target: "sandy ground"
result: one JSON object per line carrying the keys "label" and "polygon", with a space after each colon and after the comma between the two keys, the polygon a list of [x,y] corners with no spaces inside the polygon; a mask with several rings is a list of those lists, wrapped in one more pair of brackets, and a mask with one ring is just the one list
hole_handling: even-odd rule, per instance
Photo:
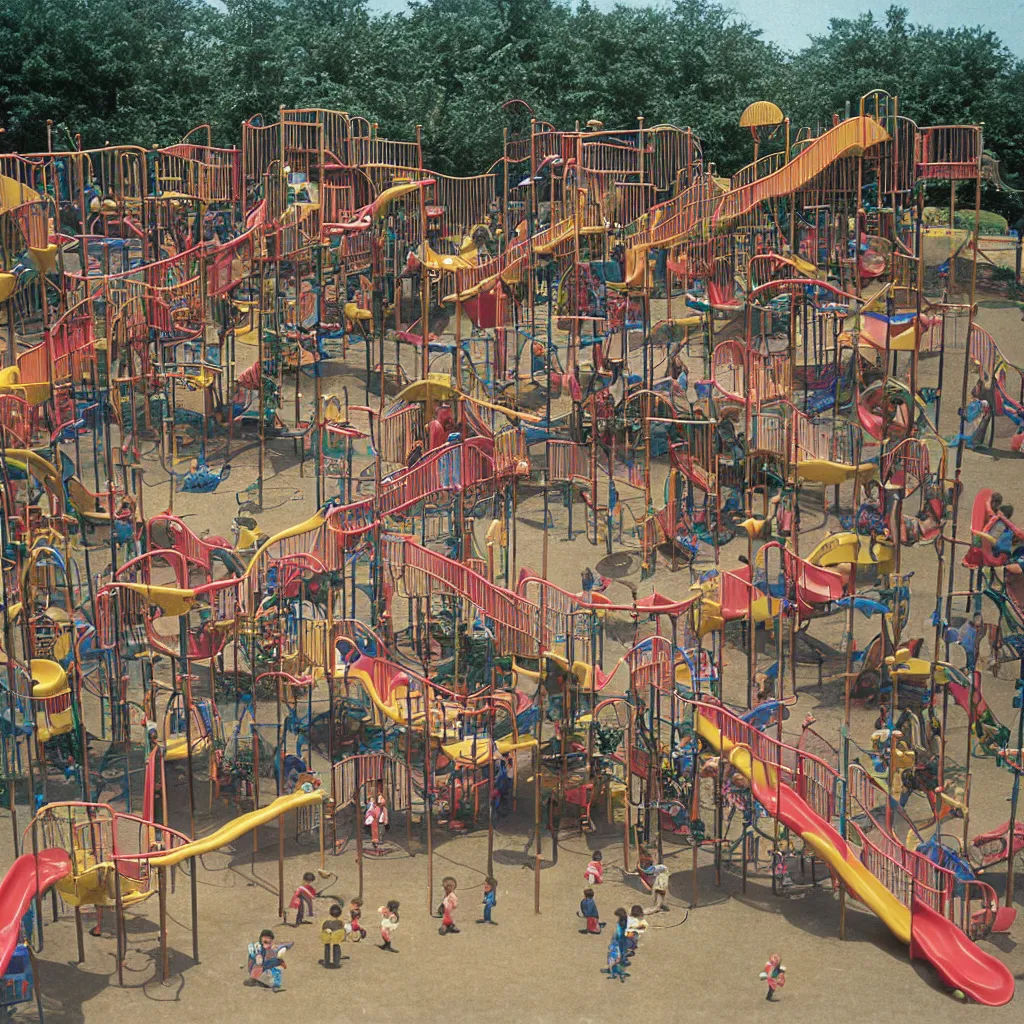
{"label": "sandy ground", "polygon": [[[596,897],[603,919],[612,921],[614,907],[647,902],[634,878],[623,873],[622,825],[603,825],[596,836],[561,842],[556,865],[545,836],[539,915],[534,914],[533,857],[523,852],[533,813],[531,795],[524,790],[517,814],[497,824],[494,860],[499,893],[495,929],[475,925],[487,855],[486,830],[458,838],[435,832],[433,899],[428,899],[427,860],[418,838],[407,853],[402,819],[391,830],[392,856],[364,859],[367,942],[347,946],[341,972],[323,971],[317,927],[284,928],[277,917],[277,829],[260,831],[261,852],[253,857],[248,844],[205,857],[198,875],[200,964],[191,962],[188,879],[179,873],[168,905],[172,979],[160,984],[157,899],[130,910],[124,988],[117,987],[110,919],[101,938],[86,937],[85,963],[76,964],[74,920],[67,909],[47,930],[39,967],[48,1022],[122,1020],[230,1022],[268,1013],[293,1019],[487,1020],[603,1022],[633,1017],[659,1023],[687,1016],[816,1022],[847,1012],[869,1022],[900,1016],[913,1020],[1019,1020],[1019,1003],[998,1010],[962,1006],[950,997],[927,965],[909,962],[906,950],[866,911],[850,908],[845,942],[839,941],[839,906],[827,878],[816,885],[793,864],[797,886],[775,897],[766,870],[751,874],[744,894],[737,867],[726,869],[718,886],[709,854],[699,855],[696,906],[691,852],[666,840],[666,861],[672,872],[671,911],[655,916],[625,985],[601,975],[607,941],[578,933],[577,910],[589,848],[603,847],[608,870]],[[272,443],[261,525],[268,533],[306,517],[312,509],[313,479],[300,479],[290,440]],[[233,460],[233,479],[213,495],[175,495],[174,507],[198,533],[227,534],[237,507],[232,493],[255,478],[255,452]],[[605,552],[582,537],[566,541],[566,510],[552,501],[553,527],[547,534],[549,578],[575,591],[583,565],[597,566]],[[246,945],[266,926],[295,945],[288,955],[285,993],[277,994],[243,985]],[[1016,459],[966,453],[960,536],[976,489],[997,481],[1007,500],[1024,510],[1024,478]],[[983,831],[1007,819],[1010,775],[989,761],[974,761],[970,830]],[[805,711],[815,714],[821,734],[836,742],[843,704],[839,683],[818,689],[813,671],[800,667],[798,700],[786,732],[794,739]],[[930,638],[935,570],[933,547],[905,551],[914,597],[909,632]],[[542,499],[535,489],[519,505],[516,565],[542,565]],[[1024,337],[1016,308],[982,308],[981,319],[1011,358],[1024,363]],[[461,934],[440,937],[430,910],[446,873],[459,879]],[[954,434],[963,359],[963,335],[948,354],[942,433]],[[376,949],[375,907],[391,898],[402,901],[395,957]],[[636,557],[630,578],[644,595],[654,587],[671,597],[687,592],[691,573],[660,565],[654,578],[640,583]],[[778,1006],[767,1005],[757,976],[769,953],[781,953],[789,979]],[[315,845],[302,845],[286,839],[286,893],[319,863]],[[339,876],[328,892],[350,897],[358,890],[353,842],[339,855],[327,854],[327,867]],[[746,685],[745,655],[733,644],[726,652],[725,699],[742,703]],[[1024,978],[1023,924],[1010,935],[983,945]],[[997,679],[985,673],[985,695],[1001,720],[1012,723],[1010,667]],[[809,550],[824,528],[820,496],[806,489],[800,550]],[[149,514],[167,506],[167,487],[151,452],[145,502]],[[964,715],[950,711],[950,755],[962,762],[967,741]],[[171,787],[172,824],[188,824],[185,789],[177,776]],[[361,401],[360,379],[334,364],[324,392],[347,384]],[[811,626],[812,635],[836,643],[843,628],[842,615]],[[875,712],[854,711],[853,736],[867,744]],[[213,816],[201,814],[196,829],[207,833],[231,812],[218,806]],[[11,828],[0,819],[0,865],[11,857]],[[722,565],[735,565],[746,544],[735,540],[722,551]],[[877,627],[858,615],[856,638],[864,646]],[[922,362],[922,384],[934,383],[937,358]],[[623,646],[609,639],[604,666],[612,665]],[[626,622],[609,629],[627,645],[633,633]],[[712,566],[710,548],[703,548],[698,570]],[[914,797],[914,816],[925,817],[925,802]],[[14,1019],[33,1019],[32,1007],[21,1007]],[[990,879],[1001,894],[1002,872]]]}

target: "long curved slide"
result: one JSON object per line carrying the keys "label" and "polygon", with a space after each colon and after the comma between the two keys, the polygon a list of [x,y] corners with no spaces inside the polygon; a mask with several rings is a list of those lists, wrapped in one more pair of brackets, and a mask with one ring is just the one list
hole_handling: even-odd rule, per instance
{"label": "long curved slide", "polygon": [[298,792],[279,797],[270,804],[238,817],[207,837],[179,846],[160,856],[149,858],[150,865],[157,868],[175,866],[188,859],[216,851],[263,825],[293,810],[321,803],[326,795],[321,789],[308,792]]}
{"label": "long curved slide", "polygon": [[752,755],[749,747],[731,742],[698,708],[697,725],[699,734],[710,747],[728,757],[731,764],[750,780],[752,792],[768,813],[800,836],[843,881],[852,895],[879,916],[896,937],[910,946],[910,956],[930,961],[946,984],[961,991],[972,1000],[987,1005],[1002,1005],[1013,999],[1014,978],[1004,964],[975,945],[951,921],[916,900],[912,914],[861,861],[855,850],[843,839],[835,828],[814,811],[800,795],[786,785],[777,786],[774,769]]}
{"label": "long curved slide", "polygon": [[52,848],[43,850],[36,856],[26,854],[18,857],[0,882],[0,977],[6,972],[12,955],[18,943],[22,918],[37,893],[41,894],[71,872],[71,863],[67,851]]}
{"label": "long curved slide", "polygon": [[831,164],[843,157],[856,155],[891,138],[879,122],[869,116],[854,116],[843,121],[811,142],[785,165],[773,173],[730,191],[721,199],[711,219],[712,228],[752,210],[762,201],[791,193],[804,187]]}

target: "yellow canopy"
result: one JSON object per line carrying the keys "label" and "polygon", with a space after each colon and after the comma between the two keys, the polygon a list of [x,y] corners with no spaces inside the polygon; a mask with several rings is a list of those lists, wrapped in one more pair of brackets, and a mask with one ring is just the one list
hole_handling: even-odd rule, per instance
{"label": "yellow canopy", "polygon": [[191,608],[195,598],[195,590],[136,583],[119,583],[118,585],[131,590],[145,597],[148,602],[158,606],[166,615],[175,616],[187,613]]}
{"label": "yellow canopy", "polygon": [[453,386],[451,376],[443,373],[430,373],[427,377],[413,382],[406,386],[397,396],[399,400],[407,402],[423,402],[430,403],[449,400],[460,394]]}

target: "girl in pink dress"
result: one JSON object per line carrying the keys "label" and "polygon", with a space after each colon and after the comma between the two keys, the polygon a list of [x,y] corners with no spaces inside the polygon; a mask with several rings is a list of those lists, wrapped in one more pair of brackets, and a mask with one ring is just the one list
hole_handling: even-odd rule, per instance
{"label": "girl in pink dress", "polygon": [[458,906],[458,898],[456,894],[457,881],[454,877],[448,876],[442,880],[445,894],[441,907],[443,918],[442,924],[439,929],[439,934],[444,935],[450,933],[459,933],[460,930],[456,927],[453,915]]}
{"label": "girl in pink dress", "polygon": [[379,794],[375,800],[371,800],[368,804],[364,820],[364,826],[369,829],[371,841],[376,847],[380,841],[380,827],[384,825],[385,831],[389,830],[389,822],[388,811],[384,794]]}

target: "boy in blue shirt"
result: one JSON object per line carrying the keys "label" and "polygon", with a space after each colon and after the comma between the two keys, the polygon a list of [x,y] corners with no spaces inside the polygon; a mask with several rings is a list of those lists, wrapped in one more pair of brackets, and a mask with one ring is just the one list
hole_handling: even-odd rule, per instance
{"label": "boy in blue shirt", "polygon": [[497,922],[493,921],[491,917],[492,910],[496,903],[496,880],[491,876],[485,877],[483,888],[483,917],[476,922],[497,925]]}
{"label": "boy in blue shirt", "polygon": [[594,897],[594,889],[586,888],[583,893],[583,897],[578,914],[586,920],[586,927],[580,930],[580,934],[600,934],[603,924],[599,919],[599,914]]}

